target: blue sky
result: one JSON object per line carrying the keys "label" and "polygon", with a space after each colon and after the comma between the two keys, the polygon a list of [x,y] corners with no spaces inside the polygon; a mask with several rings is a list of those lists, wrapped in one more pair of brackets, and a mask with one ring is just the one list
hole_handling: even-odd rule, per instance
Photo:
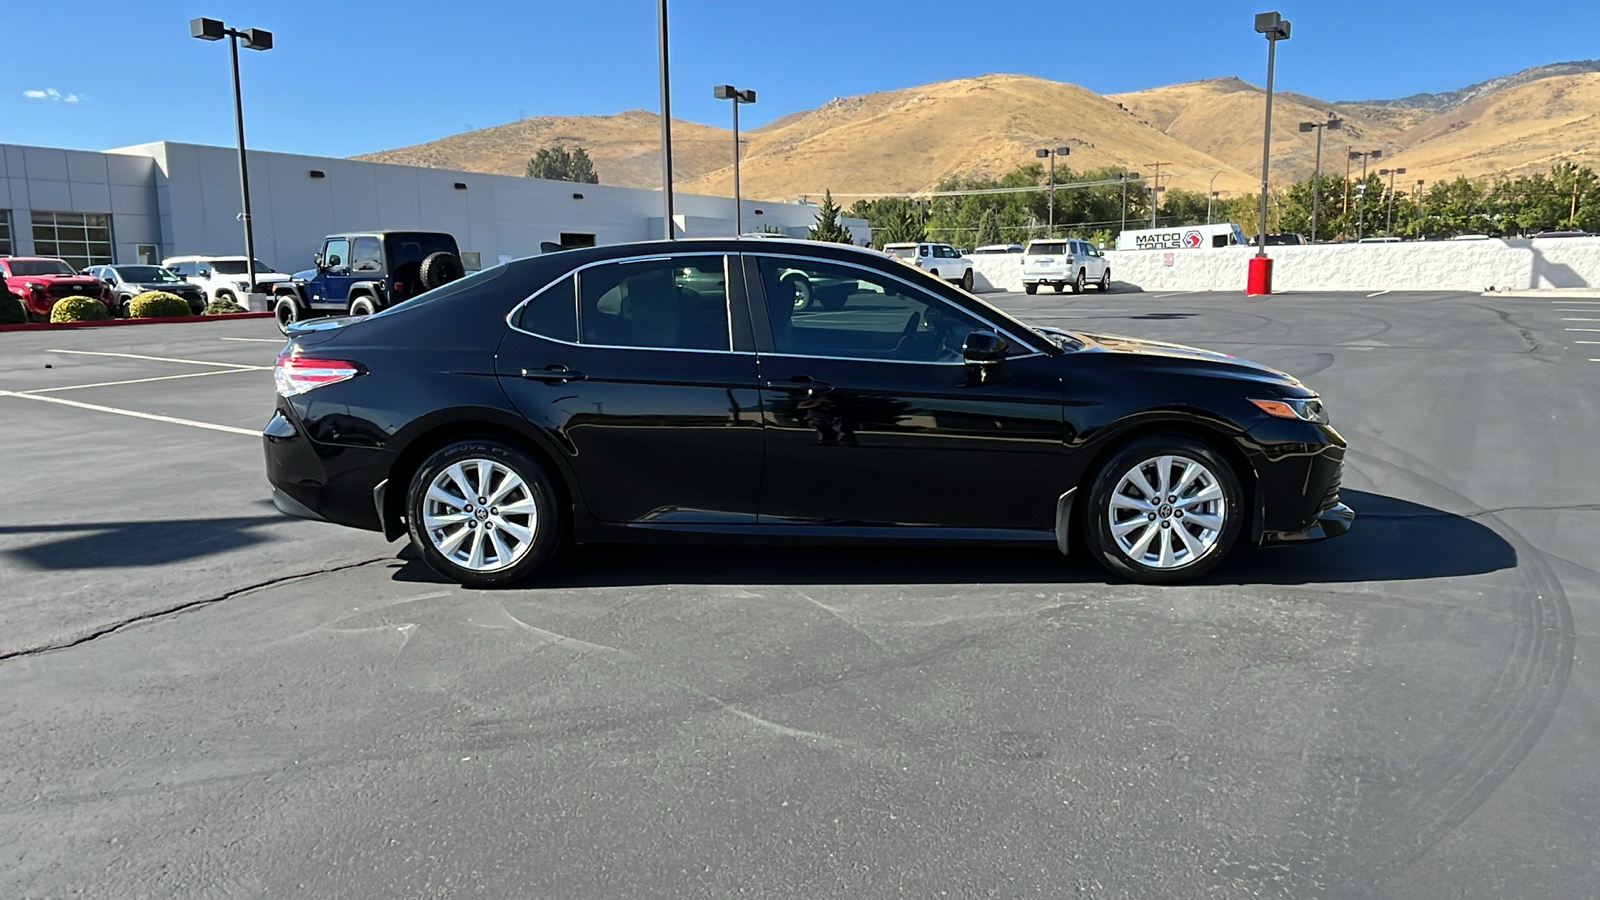
{"label": "blue sky", "polygon": [[[275,32],[276,50],[242,53],[248,143],[264,149],[341,156],[411,144],[528,115],[606,114],[632,108],[657,109],[655,0],[410,0],[319,2],[308,0],[19,0],[5,4],[6,64],[0,72],[0,142],[99,149],[164,139],[227,145],[233,138],[226,46],[188,38],[187,19],[200,14]],[[1197,2],[1062,4],[847,0],[672,0],[671,11],[674,116],[721,125],[728,120],[727,104],[711,97],[711,85],[724,82],[757,89],[759,102],[741,115],[751,126],[841,96],[992,72],[1021,73],[1070,82],[1104,93],[1229,74],[1264,81],[1265,47],[1250,21],[1267,3]],[[1517,5],[1485,0],[1287,0],[1277,8],[1295,24],[1293,38],[1279,53],[1278,87],[1329,99],[1360,99],[1447,90],[1537,64],[1600,56],[1600,15],[1593,0],[1544,0],[1519,16]],[[1093,26],[1099,36],[1068,42],[1065,38],[1069,8],[1074,26]]]}

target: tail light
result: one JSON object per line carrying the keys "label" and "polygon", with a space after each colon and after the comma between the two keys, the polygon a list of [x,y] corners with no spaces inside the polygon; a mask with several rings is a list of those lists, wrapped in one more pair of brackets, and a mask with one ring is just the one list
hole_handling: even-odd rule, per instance
{"label": "tail light", "polygon": [[363,369],[357,364],[349,361],[288,355],[277,357],[274,373],[278,394],[285,397],[301,394],[316,388],[348,380],[362,373]]}

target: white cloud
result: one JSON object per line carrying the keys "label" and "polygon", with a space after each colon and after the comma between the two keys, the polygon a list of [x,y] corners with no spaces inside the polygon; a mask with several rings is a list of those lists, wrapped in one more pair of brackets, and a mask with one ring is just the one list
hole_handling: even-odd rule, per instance
{"label": "white cloud", "polygon": [[32,89],[23,91],[23,96],[32,99],[47,99],[59,102],[74,103],[87,99],[86,95],[80,95],[73,93],[63,94],[55,88],[46,88],[42,90]]}

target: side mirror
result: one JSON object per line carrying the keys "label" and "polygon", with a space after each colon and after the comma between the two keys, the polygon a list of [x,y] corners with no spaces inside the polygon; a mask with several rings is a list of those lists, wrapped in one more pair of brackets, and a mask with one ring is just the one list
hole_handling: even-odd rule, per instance
{"label": "side mirror", "polygon": [[972,331],[963,342],[963,357],[967,363],[977,365],[992,365],[1003,361],[1009,348],[1007,340],[992,331],[986,330]]}

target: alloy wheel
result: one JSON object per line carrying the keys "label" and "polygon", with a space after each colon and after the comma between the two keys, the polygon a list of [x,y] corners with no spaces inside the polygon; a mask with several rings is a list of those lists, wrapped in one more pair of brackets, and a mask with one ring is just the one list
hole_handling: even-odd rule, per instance
{"label": "alloy wheel", "polygon": [[1206,463],[1181,455],[1164,455],[1143,460],[1123,474],[1109,498],[1108,521],[1110,533],[1121,552],[1137,565],[1158,570],[1181,569],[1205,557],[1221,539],[1230,511],[1222,484]]}
{"label": "alloy wheel", "polygon": [[536,499],[530,485],[513,470],[494,460],[471,458],[447,466],[431,481],[423,502],[423,529],[434,548],[449,562],[474,573],[499,571],[518,563],[533,546],[539,525]]}

